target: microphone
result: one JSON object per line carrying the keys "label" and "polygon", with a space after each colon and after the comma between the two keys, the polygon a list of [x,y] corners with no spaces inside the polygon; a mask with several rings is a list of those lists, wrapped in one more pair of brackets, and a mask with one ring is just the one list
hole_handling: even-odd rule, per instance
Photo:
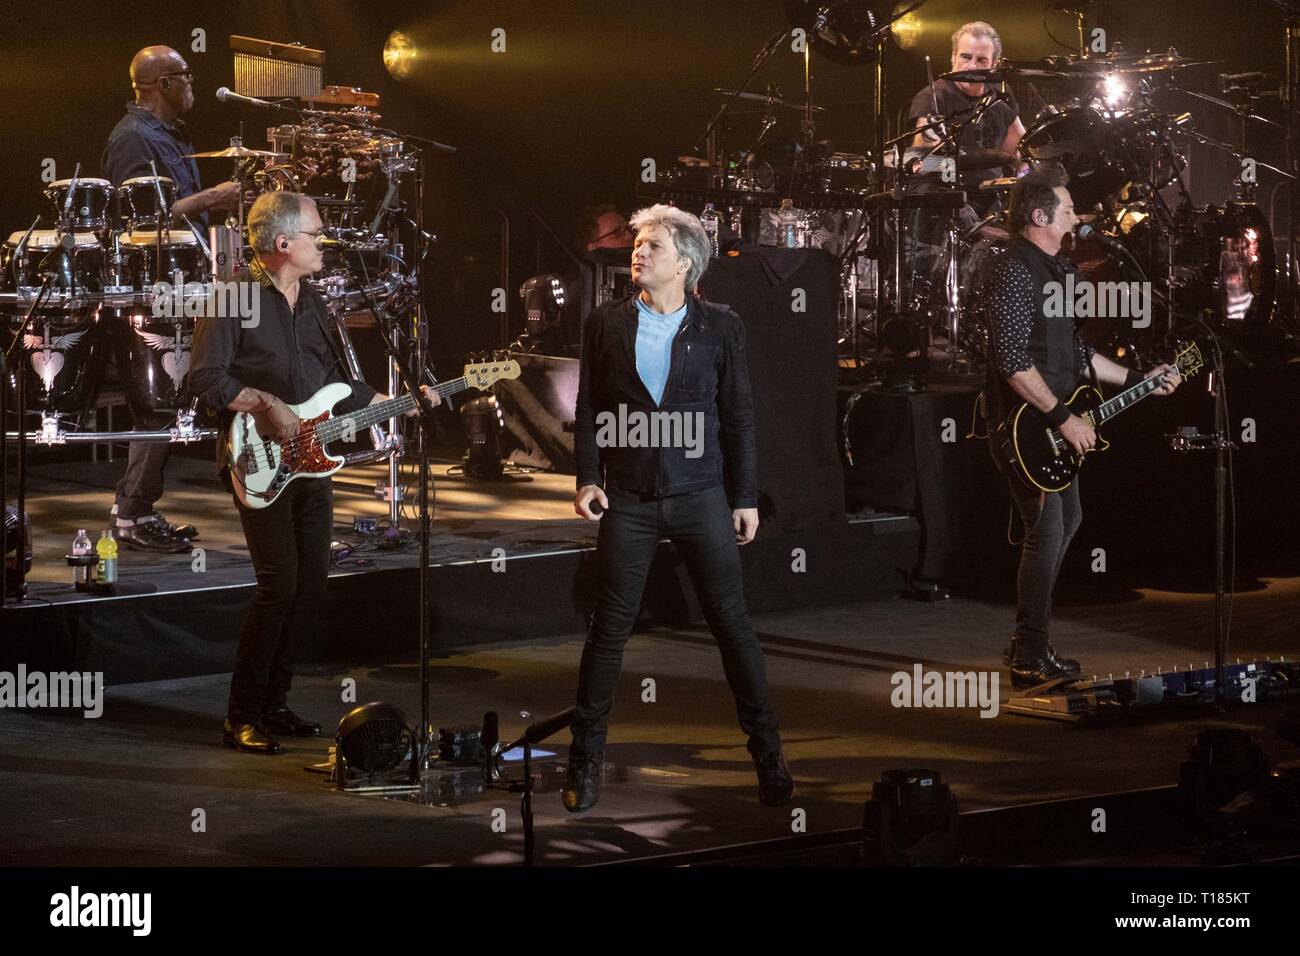
{"label": "microphone", "polygon": [[1074,232],[1079,239],[1097,241],[1106,247],[1127,255],[1128,251],[1126,246],[1117,239],[1101,232],[1088,223],[1079,223]]}
{"label": "microphone", "polygon": [[216,91],[216,97],[218,101],[224,103],[233,102],[274,109],[279,109],[281,105],[262,99],[243,95],[234,92],[227,87],[223,86]]}
{"label": "microphone", "polygon": [[337,249],[341,250],[358,248],[363,244],[353,241],[336,239],[322,235],[315,238],[315,245],[318,250]]}
{"label": "microphone", "polygon": [[64,233],[50,252],[45,255],[38,266],[38,274],[47,278],[59,278],[59,267],[62,261],[66,261],[70,252],[76,245],[76,237],[70,233]]}
{"label": "microphone", "polygon": [[535,745],[542,742],[554,734],[562,730],[570,725],[576,708],[572,707],[530,725],[521,736],[503,746],[503,753],[526,744]]}

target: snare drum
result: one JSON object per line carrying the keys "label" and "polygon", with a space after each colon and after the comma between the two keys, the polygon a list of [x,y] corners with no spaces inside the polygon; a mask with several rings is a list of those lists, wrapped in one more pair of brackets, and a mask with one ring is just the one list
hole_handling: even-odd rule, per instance
{"label": "snare drum", "polygon": [[156,227],[160,213],[158,195],[160,190],[165,198],[167,210],[171,211],[176,200],[176,186],[173,180],[166,177],[142,176],[124,180],[117,190],[123,213],[131,230],[138,230],[147,227]]}
{"label": "snare drum", "polygon": [[105,179],[83,178],[76,181],[76,189],[72,190],[72,180],[60,180],[49,184],[44,191],[45,196],[50,199],[54,208],[56,221],[62,219],[65,207],[68,203],[70,189],[72,194],[69,212],[71,219],[70,227],[75,231],[102,231],[108,229],[114,191],[114,187]]}
{"label": "snare drum", "polygon": [[163,229],[161,236],[161,269],[159,269],[159,238],[156,230],[136,230],[124,233],[118,238],[123,262],[123,280],[139,292],[149,291],[158,281],[176,285],[175,274],[179,270],[184,283],[203,283],[208,277],[206,259],[195,235],[187,229]]}

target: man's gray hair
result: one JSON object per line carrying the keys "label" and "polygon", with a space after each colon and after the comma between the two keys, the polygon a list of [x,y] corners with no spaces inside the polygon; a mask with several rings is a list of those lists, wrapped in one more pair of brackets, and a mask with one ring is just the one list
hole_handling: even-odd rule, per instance
{"label": "man's gray hair", "polygon": [[685,278],[685,290],[691,292],[707,268],[711,254],[711,243],[700,221],[695,215],[673,206],[664,204],[658,204],[635,211],[629,221],[630,227],[639,232],[642,228],[662,226],[669,232],[679,255],[691,262]]}
{"label": "man's gray hair", "polygon": [[985,21],[973,21],[965,24],[958,28],[952,36],[952,52],[956,54],[960,40],[963,35],[969,35],[977,39],[987,39],[992,41],[994,48],[993,62],[995,66],[1001,60],[1003,47],[1001,39],[995,28]]}
{"label": "man's gray hair", "polygon": [[274,240],[276,235],[295,236],[300,230],[301,216],[305,202],[314,202],[308,196],[288,191],[268,191],[257,197],[246,215],[250,246],[258,253],[274,251]]}

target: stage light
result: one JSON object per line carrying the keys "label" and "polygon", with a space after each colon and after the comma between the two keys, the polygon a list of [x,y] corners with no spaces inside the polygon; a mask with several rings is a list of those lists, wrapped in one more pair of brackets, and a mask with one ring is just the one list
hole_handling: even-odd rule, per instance
{"label": "stage light", "polygon": [[883,772],[881,780],[873,785],[872,799],[864,807],[864,840],[870,849],[873,862],[896,866],[922,866],[949,865],[957,859],[958,823],[958,805],[947,784],[942,783],[938,773],[927,769],[902,769]]}
{"label": "stage light", "polygon": [[1213,833],[1235,832],[1257,818],[1263,802],[1245,797],[1252,792],[1258,793],[1265,784],[1270,770],[1270,761],[1260,746],[1247,731],[1235,728],[1217,728],[1197,732],[1194,743],[1180,768],[1179,787],[1199,821]]}
{"label": "stage light", "polygon": [[1119,76],[1113,74],[1107,76],[1103,82],[1103,99],[1109,109],[1116,109],[1122,105],[1128,97],[1129,91]]}
{"label": "stage light", "polygon": [[412,38],[407,34],[401,31],[393,31],[387,38],[383,51],[383,60],[385,67],[394,78],[404,79],[412,73],[418,51]]}
{"label": "stage light", "polygon": [[567,301],[567,292],[561,278],[555,274],[541,274],[528,279],[520,287],[519,294],[524,304],[526,316],[525,330],[511,347],[513,351],[536,352],[543,350],[547,345],[547,339],[556,328],[556,323]]}
{"label": "stage light", "polygon": [[468,477],[484,479],[495,479],[500,477],[503,470],[499,438],[504,425],[503,415],[495,395],[484,395],[467,402],[461,408],[461,414],[469,446],[462,460],[463,473]]}
{"label": "stage light", "polygon": [[394,770],[413,753],[414,735],[402,710],[395,705],[384,702],[371,702],[354,708],[341,719],[336,734],[336,772],[340,787],[348,770],[369,774],[385,773]]}
{"label": "stage light", "polygon": [[[890,28],[894,40],[901,49],[908,50],[914,49],[918,44],[925,28],[923,21],[917,12],[913,11],[906,14],[894,22]],[[899,3],[893,10],[893,15],[897,15],[910,4]]]}

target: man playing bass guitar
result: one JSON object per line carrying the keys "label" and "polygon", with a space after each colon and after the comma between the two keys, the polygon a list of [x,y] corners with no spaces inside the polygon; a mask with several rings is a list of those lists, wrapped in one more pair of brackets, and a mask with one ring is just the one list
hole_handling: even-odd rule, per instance
{"label": "man playing bass guitar", "polygon": [[[389,399],[361,381],[350,380],[328,335],[325,302],[306,279],[323,267],[322,254],[316,241],[325,231],[314,202],[308,196],[279,191],[263,193],[248,213],[248,240],[257,255],[240,281],[255,283],[253,322],[239,317],[210,317],[198,322],[193,342],[192,391],[228,423],[233,413],[253,413],[260,433],[284,441],[298,435],[303,424],[290,406],[302,403],[328,383],[349,383],[352,395],[338,404],[337,411],[348,412]],[[275,736],[314,736],[321,726],[294,714],[287,706],[295,645],[309,632],[323,597],[328,574],[332,516],[332,483],[327,479],[291,481],[272,504],[255,510],[235,500],[258,583],[237,652],[224,731],[225,743],[243,752],[270,754],[280,750]],[[438,393],[425,385],[423,392],[434,406],[441,402]],[[227,467],[222,476],[233,492]]]}

